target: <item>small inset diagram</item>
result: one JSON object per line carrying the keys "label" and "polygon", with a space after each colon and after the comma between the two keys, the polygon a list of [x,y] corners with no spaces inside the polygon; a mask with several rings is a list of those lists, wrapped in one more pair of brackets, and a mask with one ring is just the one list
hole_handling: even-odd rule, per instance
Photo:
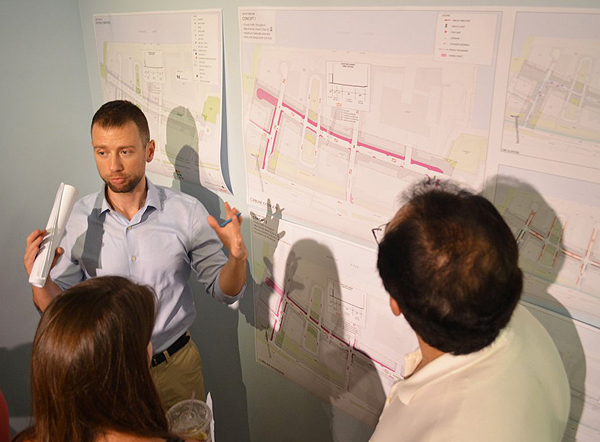
{"label": "small inset diagram", "polygon": [[334,107],[366,111],[370,110],[370,64],[336,61],[327,61],[327,104]]}
{"label": "small inset diagram", "polygon": [[143,77],[145,82],[154,83],[165,83],[165,71],[163,57],[163,52],[159,50],[145,50],[143,53]]}
{"label": "small inset diagram", "polygon": [[364,327],[366,324],[366,305],[367,293],[361,290],[328,278],[328,304],[327,309],[330,316],[329,321],[333,322],[327,325],[335,330],[342,324],[346,324],[347,328],[346,331],[353,330],[357,327]]}

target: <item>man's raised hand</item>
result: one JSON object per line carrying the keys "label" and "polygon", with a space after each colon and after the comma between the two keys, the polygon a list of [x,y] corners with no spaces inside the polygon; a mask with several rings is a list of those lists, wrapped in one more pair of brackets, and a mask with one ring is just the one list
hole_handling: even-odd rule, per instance
{"label": "man's raised hand", "polygon": [[243,221],[242,216],[238,216],[239,212],[235,207],[231,208],[229,204],[225,201],[224,205],[226,212],[227,223],[222,228],[213,216],[208,216],[207,221],[210,226],[215,231],[219,238],[228,250],[231,257],[238,259],[247,259],[247,253],[240,227]]}

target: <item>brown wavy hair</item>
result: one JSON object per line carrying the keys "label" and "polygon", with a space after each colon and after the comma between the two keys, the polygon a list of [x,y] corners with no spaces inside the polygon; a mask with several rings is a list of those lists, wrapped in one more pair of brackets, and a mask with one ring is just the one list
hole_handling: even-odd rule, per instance
{"label": "brown wavy hair", "polygon": [[14,440],[34,440],[38,442],[91,442],[110,431],[145,437],[169,437],[168,424],[150,373],[147,350],[155,319],[155,295],[152,290],[121,277],[110,276],[91,279],[70,288],[52,302],[42,316],[33,343],[31,370],[31,379],[34,425],[17,436]]}

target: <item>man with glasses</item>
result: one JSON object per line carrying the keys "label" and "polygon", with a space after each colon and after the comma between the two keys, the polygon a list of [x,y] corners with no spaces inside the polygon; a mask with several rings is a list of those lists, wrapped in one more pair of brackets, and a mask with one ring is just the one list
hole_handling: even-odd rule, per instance
{"label": "man with glasses", "polygon": [[395,316],[403,314],[418,336],[419,348],[405,358],[404,378],[392,388],[371,442],[459,441],[464,442],[558,441],[562,439],[569,413],[570,391],[562,361],[551,338],[541,324],[522,306],[518,305],[523,283],[518,263],[518,248],[510,229],[490,202],[450,183],[427,180],[410,189],[406,203],[389,223],[372,230],[379,244],[378,269],[384,285],[390,296],[390,307]]}

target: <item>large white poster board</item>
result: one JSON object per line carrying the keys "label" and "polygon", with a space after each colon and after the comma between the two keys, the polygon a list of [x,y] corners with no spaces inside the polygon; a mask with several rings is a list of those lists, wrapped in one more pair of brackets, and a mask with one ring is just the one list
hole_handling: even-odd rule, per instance
{"label": "large white poster board", "polygon": [[402,377],[404,362],[403,355],[417,347],[416,336],[404,318],[393,317],[389,311],[389,298],[377,276],[375,251],[272,217],[261,219],[254,217],[252,221],[252,271],[258,282],[255,291],[256,341],[257,361],[270,367],[373,427],[377,422],[385,399],[394,382]]}
{"label": "large white poster board", "polygon": [[[249,203],[273,221],[271,203],[280,205],[279,216],[369,246],[370,229],[388,221],[398,207],[397,197],[409,184],[425,176],[454,179],[482,192],[495,202],[518,239],[525,278],[524,298],[557,341],[571,380],[574,407],[565,440],[597,440],[600,435],[600,407],[596,369],[600,351],[594,343],[600,326],[600,33],[600,15],[597,10],[505,7],[443,8],[239,8],[244,145]],[[255,280],[262,281],[256,312],[268,316],[271,335],[257,333],[257,359],[307,388],[320,383],[335,391],[332,380],[307,363],[293,374],[289,358],[273,356],[286,349],[266,344],[286,341],[277,335],[286,323],[269,302],[276,298],[295,312],[294,298],[313,299],[310,292],[278,285],[275,266],[271,285],[267,283],[264,262],[284,262],[293,245],[273,247],[253,228],[253,269]],[[328,249],[353,256],[357,265],[365,264],[368,254],[340,250],[330,238]],[[317,234],[304,232],[302,227],[287,223],[286,230],[322,243]],[[296,324],[305,335],[311,327],[323,334],[309,316]],[[309,351],[306,342],[296,340],[295,352]],[[393,335],[392,325],[383,325],[381,335]],[[370,287],[380,285],[376,274],[370,274]],[[311,340],[318,361],[320,348]],[[264,348],[277,349],[266,358]],[[569,326],[574,333],[556,332]]]}
{"label": "large white poster board", "polygon": [[101,77],[104,102],[119,99],[129,100],[140,107],[148,119],[151,135],[157,146],[154,159],[148,166],[149,171],[176,179],[199,183],[209,189],[229,193],[221,168],[222,79],[222,19],[220,10],[188,11],[94,15],[94,27],[96,39],[96,49]]}
{"label": "large white poster board", "polygon": [[395,211],[398,192],[415,180],[426,175],[450,177],[477,188],[483,183],[501,13],[494,11],[473,11],[334,9],[240,9],[240,23],[243,101],[243,122],[249,203],[264,205],[268,198],[286,208],[286,215],[365,240],[370,239],[370,228],[388,220]]}

